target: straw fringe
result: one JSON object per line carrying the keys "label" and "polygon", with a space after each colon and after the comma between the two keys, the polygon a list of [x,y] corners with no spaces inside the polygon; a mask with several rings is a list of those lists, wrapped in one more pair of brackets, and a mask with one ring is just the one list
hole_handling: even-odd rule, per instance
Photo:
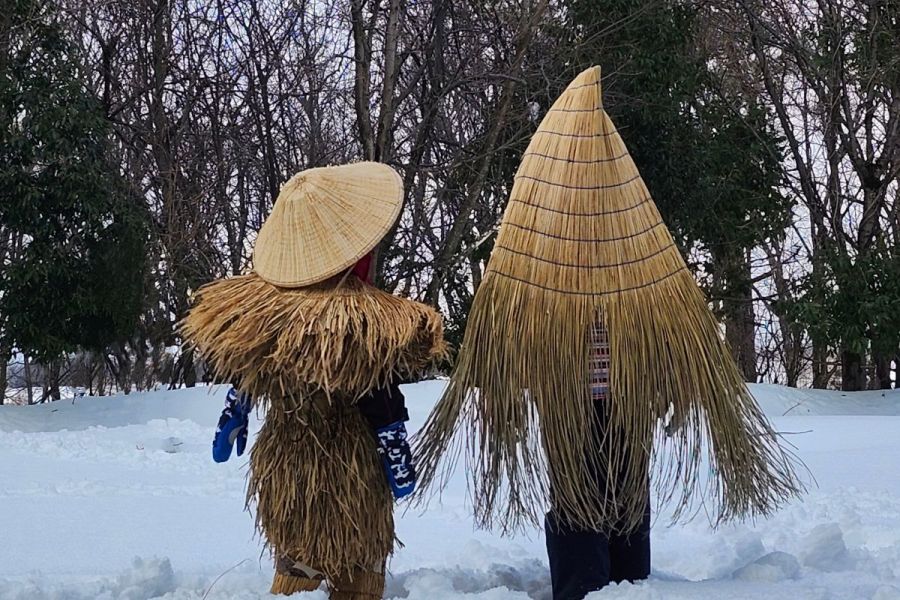
{"label": "straw fringe", "polygon": [[381,573],[394,546],[393,499],[385,479],[372,434],[359,411],[340,402],[333,402],[320,392],[295,413],[269,412],[251,452],[248,485],[248,507],[255,507],[257,529],[263,533],[268,547],[277,555],[300,561],[324,573],[329,581],[345,581],[348,573],[359,571]]}
{"label": "straw fringe", "polygon": [[[308,565],[324,573],[332,587],[333,598],[379,598],[383,584],[385,564],[394,546],[393,501],[369,426],[354,405],[363,394],[397,377],[415,377],[446,354],[440,315],[430,307],[382,292],[352,277],[333,279],[316,286],[289,290],[273,286],[254,274],[214,282],[201,288],[196,304],[180,326],[183,336],[206,358],[219,380],[234,381],[268,411],[251,453],[247,503],[255,508],[257,526],[273,553]],[[291,593],[302,588],[306,580],[276,576],[272,593]]]}
{"label": "straw fringe", "polygon": [[271,588],[270,593],[274,595],[290,595],[304,591],[315,591],[320,587],[321,581],[300,577],[296,577],[286,574],[276,572],[274,576]]}
{"label": "straw fringe", "polygon": [[[539,523],[551,502],[561,518],[580,528],[633,530],[642,519],[648,487],[648,465],[652,465],[659,502],[674,504],[673,520],[691,516],[703,505],[716,523],[737,517],[768,514],[803,489],[794,474],[796,459],[779,446],[777,437],[747,390],[697,286],[687,271],[654,287],[601,297],[563,295],[490,275],[484,281],[472,309],[459,362],[445,394],[414,441],[419,473],[420,499],[427,498],[427,490],[444,485],[461,451],[465,450],[466,468],[472,482],[477,525],[509,532]],[[600,438],[592,428],[594,409],[588,390],[586,336],[593,319],[603,318],[611,343],[611,376],[608,430]],[[672,404],[685,423],[670,437],[658,435],[658,424]],[[598,470],[623,475],[607,480],[607,496],[598,501],[590,475]],[[705,478],[707,464],[715,476]]]}
{"label": "straw fringe", "polygon": [[276,409],[291,411],[300,408],[305,398],[319,390],[340,395],[344,401],[352,403],[374,387],[386,385],[392,376],[413,377],[420,375],[446,353],[441,316],[429,306],[388,294],[351,277],[339,284],[333,280],[317,286],[295,289],[283,289],[269,284],[254,274],[212,282],[200,289],[196,303],[181,325],[181,332],[211,365],[219,381],[240,381],[241,388],[259,402],[271,402]]}
{"label": "straw fringe", "polygon": [[384,592],[385,582],[385,575],[381,572],[362,571],[358,570],[346,573],[330,584],[329,600],[380,600]]}
{"label": "straw fringe", "polygon": [[[676,520],[704,507],[716,521],[768,513],[804,488],[794,473],[799,461],[780,447],[775,434],[749,392],[710,311],[611,121],[601,107],[599,69],[588,69],[576,79],[541,123],[520,166],[487,271],[474,300],[456,367],[445,394],[415,441],[419,473],[419,499],[426,498],[429,488],[443,485],[463,449],[472,482],[477,524],[507,531],[538,523],[551,503],[560,518],[586,530],[634,530],[643,516],[651,463],[660,502],[672,501]],[[590,325],[599,317],[605,324],[611,344],[610,398],[606,405],[608,425],[602,435],[595,431],[594,406],[589,396],[588,349]],[[670,405],[684,425],[672,436],[653,444]],[[605,496],[599,499],[590,473],[608,473]]]}

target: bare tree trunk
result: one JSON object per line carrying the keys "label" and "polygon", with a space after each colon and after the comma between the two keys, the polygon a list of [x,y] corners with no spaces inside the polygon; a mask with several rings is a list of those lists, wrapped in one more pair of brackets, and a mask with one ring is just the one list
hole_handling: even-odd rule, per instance
{"label": "bare tree trunk", "polygon": [[94,385],[98,375],[97,362],[96,354],[92,352],[89,353],[88,374],[88,379],[87,383],[88,395],[93,396],[95,389]]}
{"label": "bare tree trunk", "polygon": [[42,403],[49,400],[53,401],[57,401],[61,399],[60,385],[61,359],[55,359],[44,365],[43,371],[43,391],[41,401]]}
{"label": "bare tree trunk", "polygon": [[23,356],[23,366],[27,400],[27,404],[31,406],[34,402],[33,393],[33,386],[34,384],[32,370],[32,365],[30,357],[25,353]]}
{"label": "bare tree trunk", "polygon": [[892,361],[891,357],[882,355],[876,355],[874,359],[875,365],[875,377],[873,380],[874,389],[891,389],[892,385],[892,372],[891,374]]}
{"label": "bare tree trunk", "polygon": [[188,350],[182,354],[185,358],[183,376],[183,380],[186,387],[191,388],[195,387],[197,382],[197,375],[193,350]]}
{"label": "bare tree trunk", "polygon": [[734,357],[746,381],[757,382],[757,357],[755,343],[755,316],[753,308],[753,293],[748,252],[742,249],[727,248],[717,262],[720,272],[718,277],[724,284],[722,304],[727,339]]}
{"label": "bare tree trunk", "polygon": [[[797,387],[803,370],[804,362],[803,327],[790,318],[788,312],[775,305],[771,305],[767,308],[777,317],[781,338],[782,365],[785,371],[787,387]],[[778,299],[784,302],[794,302],[794,297],[784,267],[783,240],[774,240],[764,245],[773,282]]]}
{"label": "bare tree trunk", "polygon": [[861,354],[845,349],[841,351],[841,357],[842,391],[862,391],[867,389],[867,380],[865,370],[865,357]]}
{"label": "bare tree trunk", "polygon": [[894,358],[893,360],[894,380],[894,389],[900,389],[900,351]]}
{"label": "bare tree trunk", "polygon": [[755,383],[757,379],[757,355],[755,345],[755,318],[753,308],[752,298],[729,299],[726,305],[726,338],[731,347],[732,353],[746,381]]}
{"label": "bare tree trunk", "polygon": [[187,387],[195,387],[197,380],[193,350],[182,348],[182,351],[177,360],[173,368],[173,374],[170,382],[169,389],[176,389],[182,382]]}
{"label": "bare tree trunk", "polygon": [[10,354],[10,350],[4,345],[0,345],[0,406],[5,403],[8,380],[8,374],[7,370],[8,366],[8,358]]}
{"label": "bare tree trunk", "polygon": [[375,160],[386,163],[390,161],[394,125],[395,107],[395,91],[399,74],[399,65],[397,59],[397,54],[399,38],[400,14],[401,6],[400,0],[390,0],[387,25],[384,44],[384,76],[379,115],[379,120],[375,143]]}
{"label": "bare tree trunk", "polygon": [[127,395],[131,392],[131,372],[132,362],[127,350],[122,344],[115,344],[111,349],[111,354],[106,355],[106,363],[109,370],[113,376],[119,391]]}
{"label": "bare tree trunk", "polygon": [[[424,196],[424,186],[421,180],[419,186],[413,190],[413,184],[420,171],[423,159],[430,146],[429,141],[433,133],[439,110],[445,79],[444,53],[446,36],[447,0],[435,0],[431,26],[432,30],[428,47],[425,54],[430,76],[427,80],[427,89],[422,100],[422,114],[411,149],[409,163],[404,174],[404,188],[407,192],[407,203],[411,200],[415,211]],[[385,285],[384,275],[385,254],[394,243],[399,223],[399,218],[384,239],[380,242],[375,255],[373,279],[380,287]],[[393,282],[387,289],[393,290],[399,282]]]}
{"label": "bare tree trunk", "polygon": [[[12,352],[11,343],[7,342],[4,336],[4,327],[2,314],[0,317],[0,405],[4,405],[6,398],[6,391],[8,383],[8,362]],[[13,245],[10,235],[0,227],[0,267],[5,263]],[[8,35],[8,18],[5,14],[0,17],[0,44],[3,44],[5,39]],[[5,52],[0,51],[0,71],[1,73],[6,61]]]}
{"label": "bare tree trunk", "polygon": [[548,6],[548,0],[541,0],[525,18],[516,35],[515,53],[508,70],[509,76],[501,87],[498,107],[483,145],[481,162],[476,176],[467,188],[463,203],[434,263],[434,271],[426,292],[425,301],[437,307],[441,287],[454,259],[457,255],[465,234],[470,228],[469,220],[476,203],[481,197],[483,188],[487,179],[492,160],[501,132],[506,125],[508,113],[517,81],[514,77],[520,68],[533,33],[540,23]]}
{"label": "bare tree trunk", "polygon": [[370,79],[372,52],[372,35],[374,31],[374,25],[366,23],[364,17],[364,8],[367,0],[352,0],[351,5],[351,16],[354,45],[355,69],[355,98],[356,119],[360,140],[363,150],[363,155],[366,160],[375,160],[376,153],[375,146],[375,133],[372,126],[370,105],[371,101]]}
{"label": "bare tree trunk", "polygon": [[107,369],[106,364],[101,360],[98,372],[97,385],[96,392],[98,396],[102,396],[106,395]]}

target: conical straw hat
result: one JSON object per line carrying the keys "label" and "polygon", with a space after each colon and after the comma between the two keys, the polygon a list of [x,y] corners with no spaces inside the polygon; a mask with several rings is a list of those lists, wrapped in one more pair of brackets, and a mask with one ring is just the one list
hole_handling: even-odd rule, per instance
{"label": "conical straw hat", "polygon": [[[769,512],[802,488],[794,473],[794,459],[780,447],[775,434],[749,392],[704,297],[683,260],[618,132],[603,108],[599,67],[583,71],[557,99],[536,131],[521,161],[486,273],[474,299],[454,372],[444,396],[417,437],[420,490],[442,483],[461,448],[467,448],[477,520],[482,526],[514,530],[529,522],[539,523],[551,504],[559,520],[581,529],[631,531],[642,521],[649,492],[648,468],[652,461],[659,501],[675,500],[674,516],[691,515],[700,503],[717,520]],[[590,331],[599,322],[608,330],[610,347],[609,399],[600,407],[607,424],[601,437],[596,430],[595,404],[589,393]],[[673,408],[686,422],[677,433],[653,444],[659,421]],[[601,499],[593,476],[606,472]],[[455,437],[458,430],[467,435],[465,445]]]}
{"label": "conical straw hat", "polygon": [[619,134],[602,107],[599,68],[591,68],[580,74],[557,100],[539,127],[525,153],[516,177],[488,270],[496,275],[563,293],[601,295],[633,290],[660,282],[686,270],[686,266]]}
{"label": "conical straw hat", "polygon": [[392,168],[375,162],[360,162],[346,165],[311,169],[298,173],[283,185],[272,212],[263,225],[256,241],[253,259],[254,271],[271,284],[283,287],[301,287],[320,282],[350,267],[378,244],[394,224],[402,207],[403,195],[402,180]]}

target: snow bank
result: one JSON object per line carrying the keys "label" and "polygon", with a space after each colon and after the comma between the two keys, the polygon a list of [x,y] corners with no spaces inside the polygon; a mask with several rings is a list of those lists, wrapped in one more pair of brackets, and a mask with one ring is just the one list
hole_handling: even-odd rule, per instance
{"label": "snow bank", "polygon": [[145,392],[99,397],[85,397],[75,400],[69,399],[33,406],[0,406],[0,431],[47,432],[64,430],[75,431],[101,426],[108,428],[147,423],[152,420],[164,420],[169,419],[188,420],[203,426],[215,426],[218,415],[213,406],[223,404],[225,389],[221,385],[169,391]]}
{"label": "snow bank", "polygon": [[900,390],[885,390],[854,392],[846,392],[830,390],[804,390],[769,384],[756,384],[750,386],[752,393],[769,417],[811,415],[900,416]]}
{"label": "snow bank", "polygon": [[[253,532],[252,516],[243,511],[247,456],[217,466],[210,460],[210,439],[222,405],[223,387],[63,401],[35,407],[0,407],[0,600],[178,600],[267,598],[272,568]],[[752,389],[777,429],[807,464],[817,483],[808,496],[768,519],[727,525],[713,531],[703,519],[669,528],[664,514],[657,519],[653,532],[654,570],[650,581],[612,586],[590,596],[594,599],[777,599],[900,600],[900,392],[844,393],[796,390],[760,384]],[[442,497],[425,512],[397,508],[397,531],[404,544],[392,561],[385,597],[418,600],[496,599],[549,600],[550,585],[541,531],[508,539],[473,529],[464,476],[460,471]],[[436,381],[405,387],[414,429],[421,425],[445,385]],[[304,600],[325,600],[324,591],[295,596]]]}

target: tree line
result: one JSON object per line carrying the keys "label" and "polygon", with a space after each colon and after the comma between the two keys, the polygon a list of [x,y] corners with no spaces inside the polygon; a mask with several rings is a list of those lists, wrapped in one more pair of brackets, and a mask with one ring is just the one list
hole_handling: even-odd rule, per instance
{"label": "tree line", "polygon": [[196,383],[203,370],[174,330],[202,283],[248,270],[253,239],[285,180],[304,168],[364,159],[389,163],[402,174],[406,196],[402,217],[378,249],[377,276],[380,286],[441,308],[452,340],[459,342],[473,294],[479,285],[521,153],[545,111],[574,75],[594,63],[603,67],[604,101],[690,266],[724,324],[723,331],[747,380],[852,390],[896,386],[900,354],[900,197],[900,6],[890,0],[426,0],[0,0],[0,360],[0,389],[23,381],[26,366],[47,397],[58,397],[61,383],[106,391]]}

